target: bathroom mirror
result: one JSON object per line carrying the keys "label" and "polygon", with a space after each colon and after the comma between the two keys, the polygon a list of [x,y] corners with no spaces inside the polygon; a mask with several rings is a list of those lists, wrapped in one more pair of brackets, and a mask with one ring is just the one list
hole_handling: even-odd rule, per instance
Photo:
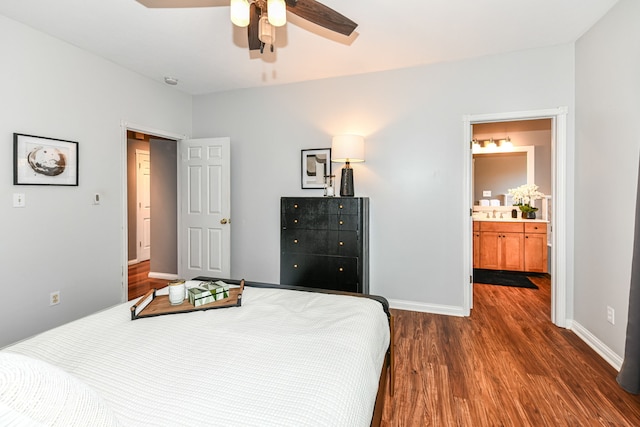
{"label": "bathroom mirror", "polygon": [[[473,154],[473,185],[474,203],[484,198],[501,199],[501,196],[507,194],[509,189],[525,184],[535,184],[535,146],[516,146],[508,151],[484,151]],[[483,197],[483,191],[491,191],[491,197]],[[501,200],[502,205],[511,205],[510,201]]]}

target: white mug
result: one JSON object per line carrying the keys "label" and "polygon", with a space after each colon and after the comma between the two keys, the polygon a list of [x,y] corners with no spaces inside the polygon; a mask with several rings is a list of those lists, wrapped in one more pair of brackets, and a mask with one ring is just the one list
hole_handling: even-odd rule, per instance
{"label": "white mug", "polygon": [[184,280],[177,280],[168,283],[169,301],[171,305],[178,305],[182,304],[185,298],[185,284]]}

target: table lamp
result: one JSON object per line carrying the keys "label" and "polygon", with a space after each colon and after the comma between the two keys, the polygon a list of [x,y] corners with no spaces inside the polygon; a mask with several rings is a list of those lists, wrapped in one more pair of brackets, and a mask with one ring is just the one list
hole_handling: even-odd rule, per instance
{"label": "table lamp", "polygon": [[353,170],[350,166],[351,162],[365,162],[364,151],[364,137],[356,135],[340,135],[332,137],[331,158],[332,162],[341,163],[345,162],[345,166],[342,170],[340,188],[340,196],[347,197],[354,197]]}

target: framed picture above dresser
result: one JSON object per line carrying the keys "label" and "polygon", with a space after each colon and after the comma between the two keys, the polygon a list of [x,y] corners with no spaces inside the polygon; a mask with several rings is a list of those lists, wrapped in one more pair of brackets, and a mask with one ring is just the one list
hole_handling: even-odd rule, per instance
{"label": "framed picture above dresser", "polygon": [[294,285],[369,294],[369,198],[337,197],[281,197],[280,283],[286,285]]}

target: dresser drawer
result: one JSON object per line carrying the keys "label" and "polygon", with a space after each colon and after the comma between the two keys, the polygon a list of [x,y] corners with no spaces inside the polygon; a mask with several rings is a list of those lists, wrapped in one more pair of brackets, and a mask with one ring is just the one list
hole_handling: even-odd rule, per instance
{"label": "dresser drawer", "polygon": [[357,232],[351,231],[344,231],[344,232],[324,230],[294,230],[284,230],[281,234],[281,251],[289,253],[324,254],[329,255],[352,256],[357,257],[359,252],[359,245]]}
{"label": "dresser drawer", "polygon": [[358,231],[358,216],[351,214],[344,215],[328,215],[328,228],[331,230],[341,230]]}
{"label": "dresser drawer", "polygon": [[358,258],[350,257],[324,256],[320,255],[291,254],[282,255],[281,262],[281,283],[287,285],[306,286],[327,289],[358,292]]}
{"label": "dresser drawer", "polygon": [[515,223],[507,222],[499,222],[482,221],[480,224],[480,231],[485,232],[490,231],[488,232],[511,233],[524,233],[524,227],[522,222],[513,222]]}
{"label": "dresser drawer", "polygon": [[528,222],[524,224],[524,227],[525,233],[547,233],[547,224],[545,223],[532,223]]}
{"label": "dresser drawer", "polygon": [[328,214],[335,215],[358,214],[358,206],[361,199],[341,198],[327,198],[328,210]]}
{"label": "dresser drawer", "polygon": [[291,214],[298,215],[302,212],[310,211],[325,215],[328,214],[328,198],[306,198],[302,197],[300,198],[285,198],[281,199],[281,204],[282,212],[286,214]]}
{"label": "dresser drawer", "polygon": [[281,225],[282,229],[328,229],[329,218],[326,214],[316,211],[306,210],[288,214],[282,214],[281,219]]}

